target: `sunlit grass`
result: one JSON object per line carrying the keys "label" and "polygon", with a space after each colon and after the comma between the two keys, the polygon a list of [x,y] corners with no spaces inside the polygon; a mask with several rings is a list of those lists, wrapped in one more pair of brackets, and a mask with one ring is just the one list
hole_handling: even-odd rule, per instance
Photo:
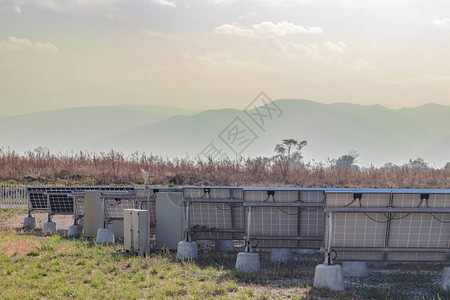
{"label": "sunlit grass", "polygon": [[[201,253],[198,261],[179,262],[175,260],[175,254],[168,251],[154,253],[146,257],[125,253],[121,244],[109,245],[97,245],[93,239],[74,239],[61,235],[45,236],[38,230],[9,230],[0,232],[0,299],[64,299],[68,298],[83,299],[139,299],[148,298],[165,299],[169,298],[204,299],[226,298],[241,299],[303,299],[307,298],[352,299],[417,299],[448,299],[450,294],[442,290],[436,282],[436,278],[442,268],[434,265],[418,265],[414,268],[398,266],[394,269],[373,269],[373,274],[366,278],[351,280],[346,283],[348,289],[344,292],[334,292],[327,289],[316,289],[312,287],[315,266],[323,261],[321,255],[301,255],[292,263],[271,265],[268,260],[268,253],[262,253],[262,271],[251,274],[245,274],[234,270],[235,254],[224,254],[213,251]],[[423,295],[418,298],[413,295]]]}

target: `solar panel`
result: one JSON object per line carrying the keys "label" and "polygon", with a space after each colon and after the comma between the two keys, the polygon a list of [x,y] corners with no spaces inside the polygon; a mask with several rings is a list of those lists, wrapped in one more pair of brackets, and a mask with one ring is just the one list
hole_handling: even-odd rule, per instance
{"label": "solar panel", "polygon": [[[447,259],[449,247],[450,227],[445,223],[450,223],[450,213],[443,210],[450,208],[450,191],[446,194],[441,191],[433,194],[425,193],[429,190],[423,190],[363,191],[355,190],[350,192],[336,191],[326,191],[326,210],[333,212],[332,221],[332,231],[331,248],[337,251],[337,260],[376,260],[399,261],[441,261]],[[326,221],[326,233],[325,240],[328,246],[329,225]],[[432,209],[437,209],[438,213],[426,213]]]}
{"label": "solar panel", "polygon": [[64,210],[65,205],[59,205],[54,202],[58,201],[57,197],[51,197],[50,202],[50,208],[48,205],[48,201],[46,193],[70,193],[72,189],[65,187],[27,187],[27,192],[29,201],[29,207],[30,211],[47,211],[53,207],[57,211]]}
{"label": "solar panel", "polygon": [[[258,247],[304,248],[318,248],[322,245],[324,225],[323,208],[324,194],[322,189],[297,189],[289,188],[283,189],[265,188],[244,188],[244,204],[252,206],[250,228],[250,237],[257,240]],[[282,205],[290,203],[300,205],[296,207],[287,207]],[[271,207],[262,207],[266,204],[271,204]],[[308,208],[299,206],[310,204]],[[245,221],[248,222],[248,212],[247,212]]]}
{"label": "solar panel", "polygon": [[74,205],[73,198],[67,194],[57,194],[47,193],[48,199],[49,197],[50,210],[52,214],[73,214],[74,210]]}
{"label": "solar panel", "polygon": [[189,222],[190,226],[189,230],[194,239],[243,239],[244,226],[242,200],[242,189],[229,187],[187,187],[183,189],[183,200],[189,202]]}

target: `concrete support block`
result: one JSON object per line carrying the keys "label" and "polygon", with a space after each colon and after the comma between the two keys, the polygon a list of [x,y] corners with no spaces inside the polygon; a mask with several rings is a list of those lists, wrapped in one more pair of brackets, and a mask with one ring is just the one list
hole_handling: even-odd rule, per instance
{"label": "concrete support block", "polygon": [[107,228],[99,228],[97,232],[97,236],[96,241],[97,244],[101,244],[106,243],[111,244],[115,242],[115,239],[114,234],[112,230]]}
{"label": "concrete support block", "polygon": [[176,258],[180,260],[194,260],[198,258],[198,246],[196,242],[179,241],[177,249],[177,254]]}
{"label": "concrete support block", "polygon": [[367,262],[361,261],[343,261],[342,264],[342,270],[343,276],[358,277],[363,277],[368,275],[369,274],[368,270],[368,266]]}
{"label": "concrete support block", "polygon": [[270,262],[273,263],[285,263],[289,261],[293,260],[294,254],[292,250],[293,249],[279,248],[273,248],[272,250],[271,248]]}
{"label": "concrete support block", "polygon": [[446,290],[450,290],[450,267],[445,267],[443,270],[442,278],[441,281],[441,285],[442,289]]}
{"label": "concrete support block", "polygon": [[24,228],[34,229],[36,226],[36,221],[34,217],[29,216],[24,218],[23,227]]}
{"label": "concrete support block", "polygon": [[215,249],[220,252],[231,252],[235,250],[234,245],[234,241],[232,240],[216,240],[215,243]]}
{"label": "concrete support block", "polygon": [[237,256],[236,262],[235,266],[237,270],[246,273],[250,273],[260,271],[260,255],[256,253],[248,252],[239,252]]}
{"label": "concrete support block", "polygon": [[80,220],[78,222],[78,224],[83,227],[84,227],[84,217],[80,218]]}
{"label": "concrete support block", "polygon": [[71,225],[68,229],[67,237],[80,237],[82,235],[83,227],[79,225]]}
{"label": "concrete support block", "polygon": [[333,291],[344,291],[344,286],[342,270],[340,265],[328,265],[320,264],[315,268],[314,285],[313,283],[314,288],[327,288]]}
{"label": "concrete support block", "polygon": [[43,233],[47,233],[54,234],[56,233],[56,223],[54,222],[45,222],[44,224],[43,222],[42,229]]}

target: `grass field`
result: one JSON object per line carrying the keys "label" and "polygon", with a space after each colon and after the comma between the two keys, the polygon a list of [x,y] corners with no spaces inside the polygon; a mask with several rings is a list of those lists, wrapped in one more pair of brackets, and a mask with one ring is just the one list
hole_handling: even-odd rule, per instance
{"label": "grass field", "polygon": [[[346,292],[332,292],[326,289],[312,289],[315,266],[323,261],[321,254],[297,255],[295,261],[289,264],[271,265],[268,260],[268,252],[261,252],[262,262],[262,271],[252,274],[245,274],[235,271],[234,266],[236,253],[218,253],[213,250],[201,254],[197,262],[180,262],[175,260],[175,253],[167,251],[153,253],[146,257],[136,256],[124,252],[121,241],[111,246],[97,245],[93,239],[69,239],[64,233],[51,236],[43,235],[39,229],[28,231],[10,228],[0,230],[0,299],[112,299],[175,298],[202,299],[223,298],[246,299],[420,299],[450,299],[450,293],[439,289],[440,275],[445,264],[398,264],[381,267],[370,267],[370,277],[357,279],[345,278]],[[16,212],[0,209],[0,224]]]}

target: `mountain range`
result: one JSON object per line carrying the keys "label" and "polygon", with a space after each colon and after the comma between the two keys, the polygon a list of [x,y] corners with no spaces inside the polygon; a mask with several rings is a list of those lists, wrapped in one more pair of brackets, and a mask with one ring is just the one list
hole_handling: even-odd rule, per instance
{"label": "mountain range", "polygon": [[[282,99],[272,102],[277,109],[270,118],[270,112],[258,107],[246,112],[235,109],[223,109],[200,111],[160,106],[135,106],[131,105],[98,107],[85,107],[46,111],[0,118],[0,145],[21,152],[41,146],[47,147],[53,152],[61,152],[82,150],[97,151],[106,151],[113,149],[129,154],[135,151],[172,156],[185,156],[196,157],[212,142],[215,147],[233,159],[237,154],[245,156],[273,156],[276,144],[289,137],[309,142],[303,152],[305,161],[323,161],[336,158],[353,150],[360,152],[359,165],[381,165],[388,162],[399,164],[405,163],[411,158],[421,157],[435,167],[440,167],[450,160],[450,106],[429,104],[413,108],[390,109],[379,105],[365,106],[346,103],[324,104],[307,100],[289,99]],[[230,146],[230,131],[235,128],[237,122],[251,134],[246,148],[237,150],[235,146]],[[264,126],[257,125],[264,114]]]}

